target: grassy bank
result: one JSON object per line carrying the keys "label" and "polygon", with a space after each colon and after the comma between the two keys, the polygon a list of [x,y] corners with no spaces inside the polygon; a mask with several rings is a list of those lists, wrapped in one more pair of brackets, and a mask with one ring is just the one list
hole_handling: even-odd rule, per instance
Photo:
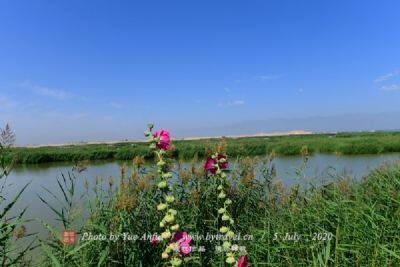
{"label": "grassy bank", "polygon": [[[400,165],[379,168],[362,181],[357,182],[343,178],[318,188],[295,186],[287,188],[273,177],[272,164],[269,160],[262,161],[261,173],[262,179],[254,180],[254,168],[256,159],[242,158],[230,174],[232,182],[227,192],[228,196],[235,204],[229,211],[235,219],[234,232],[249,236],[251,240],[240,239],[237,243],[240,247],[244,248],[252,266],[400,266]],[[90,220],[79,229],[80,233],[90,232],[94,235],[101,235],[130,233],[134,234],[153,233],[159,231],[158,223],[161,218],[155,207],[161,197],[155,187],[154,177],[145,172],[139,167],[130,174],[123,173],[122,183],[117,185],[110,181],[108,187],[95,186],[97,198],[91,202]],[[162,266],[161,254],[163,246],[152,246],[148,240],[124,241],[80,241],[78,245],[67,247],[54,238],[45,246],[48,259],[42,266],[54,266],[55,262],[62,266]],[[179,177],[174,187],[174,194],[178,202],[176,209],[180,212],[177,219],[190,234],[203,236],[218,232],[216,185],[200,168],[179,169]],[[185,258],[184,266],[224,266],[216,249],[220,241],[203,241],[192,242],[193,247],[204,246],[205,252],[195,251]],[[70,214],[75,212],[67,204],[62,214],[66,229],[71,228]],[[74,197],[68,195],[68,202]],[[57,237],[58,230],[52,234]]]}
{"label": "grassy bank", "polygon": [[[288,136],[263,137],[231,138],[226,138],[228,146],[227,152],[231,157],[242,156],[250,156],[265,155],[273,151],[279,155],[299,155],[305,145],[308,149],[309,153],[334,153],[347,155],[358,154],[375,154],[391,152],[400,152],[400,132],[378,132],[376,133],[349,133]],[[129,160],[137,156],[142,156],[148,159],[152,158],[152,154],[148,151],[146,143],[121,143],[117,144],[104,144],[74,145],[58,147],[18,148],[14,148],[10,150],[7,157],[9,160],[14,157],[17,163],[35,164],[39,163],[68,161],[116,159],[117,160]],[[220,139],[210,139],[206,140],[174,141],[175,149],[174,153],[177,158],[184,159],[191,159],[196,155],[200,158],[205,155],[205,146],[211,146],[220,141]]]}

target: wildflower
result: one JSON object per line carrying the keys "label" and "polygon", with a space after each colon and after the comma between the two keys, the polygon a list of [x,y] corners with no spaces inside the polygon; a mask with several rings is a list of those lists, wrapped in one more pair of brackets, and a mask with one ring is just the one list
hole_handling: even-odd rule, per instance
{"label": "wildflower", "polygon": [[188,244],[190,243],[181,243],[180,250],[181,255],[186,255],[190,253],[191,253],[192,249],[190,245]]}
{"label": "wildflower", "polygon": [[220,174],[220,170],[227,169],[228,167],[228,163],[226,155],[219,153],[216,155],[214,155],[210,157],[208,157],[204,165],[204,169],[209,172],[216,175],[217,171],[219,175]]}
{"label": "wildflower", "polygon": [[245,255],[244,255],[240,257],[237,264],[237,267],[247,267],[249,266],[247,262],[248,261],[248,257]]}
{"label": "wildflower", "polygon": [[183,256],[188,254],[191,253],[192,249],[190,245],[190,243],[192,240],[192,239],[186,232],[180,231],[175,233],[172,239],[172,242],[175,242],[180,245],[178,246],[180,247],[179,250],[181,255]]}
{"label": "wildflower", "polygon": [[168,150],[171,148],[170,141],[170,134],[168,131],[161,129],[154,134],[153,137],[157,139],[159,141],[156,143],[156,147],[163,150]]}
{"label": "wildflower", "polygon": [[153,235],[150,239],[150,242],[152,246],[156,246],[158,243],[159,239],[157,235]]}
{"label": "wildflower", "polygon": [[166,195],[166,200],[169,204],[170,203],[174,202],[175,198],[173,197],[175,196],[169,195],[167,197]]}

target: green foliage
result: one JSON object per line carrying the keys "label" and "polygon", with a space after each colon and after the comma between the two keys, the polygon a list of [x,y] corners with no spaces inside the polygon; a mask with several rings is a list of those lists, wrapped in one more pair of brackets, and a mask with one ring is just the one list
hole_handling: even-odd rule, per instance
{"label": "green foliage", "polygon": [[23,217],[27,209],[26,208],[19,211],[15,214],[13,208],[23,193],[30,184],[26,184],[10,201],[4,192],[8,186],[7,177],[11,171],[14,163],[12,159],[8,159],[9,155],[8,153],[13,145],[15,140],[15,135],[8,124],[7,124],[5,128],[0,130],[0,205],[1,209],[0,214],[0,262],[1,266],[10,266],[23,265],[27,264],[25,257],[28,251],[32,249],[34,240],[18,248],[16,245],[16,241],[27,237],[28,236],[25,231],[26,229],[24,225],[27,221]]}
{"label": "green foliage", "polygon": [[[352,133],[322,134],[287,136],[258,137],[238,138],[224,138],[227,142],[227,152],[230,157],[245,156],[261,156],[274,151],[279,155],[299,155],[303,146],[307,146],[310,153],[364,154],[374,154],[392,152],[400,152],[400,132],[381,132],[371,133]],[[128,143],[106,144],[94,144],[72,145],[56,147],[48,147],[26,148],[20,147],[10,149],[4,157],[8,161],[15,157],[16,163],[31,163],[35,164],[49,162],[92,160],[129,160],[137,156],[142,156],[148,159],[152,159],[153,155],[147,149],[148,143]],[[202,159],[205,155],[204,143],[213,146],[222,140],[215,137],[215,139],[199,140],[187,140],[174,142],[175,149],[174,156],[180,159],[191,159],[196,156]]]}
{"label": "green foliage", "polygon": [[[273,163],[272,158],[239,158],[229,175],[230,180],[226,193],[234,204],[229,211],[235,221],[234,232],[252,236],[252,241],[238,240],[239,246],[245,246],[252,266],[400,266],[400,261],[400,172],[400,165],[384,166],[374,171],[362,181],[357,182],[347,178],[341,178],[320,187],[295,185],[288,189],[274,178]],[[148,174],[146,169],[135,167],[132,175],[123,176],[119,184],[110,183],[109,187],[104,188],[97,182],[95,199],[91,199],[89,219],[79,230],[81,235],[85,232],[107,235],[111,233],[116,235],[126,233],[151,235],[159,230],[158,223],[161,218],[155,207],[160,200],[161,196],[154,186],[155,180]],[[74,246],[67,247],[63,245],[53,246],[47,245],[43,247],[48,259],[47,266],[53,266],[57,261],[63,266],[162,266],[161,254],[163,246],[152,246],[148,240],[126,241],[81,241]],[[177,199],[179,214],[177,220],[182,223],[182,229],[193,235],[205,235],[218,233],[218,216],[216,212],[218,191],[216,182],[204,174],[201,167],[194,166],[185,168],[178,167],[176,180],[173,189],[174,195]],[[192,246],[204,246],[205,253],[193,252],[186,266],[219,266],[215,248],[219,241],[195,241]],[[298,235],[299,241],[285,240],[285,234]],[[260,178],[255,178],[255,171]]]}

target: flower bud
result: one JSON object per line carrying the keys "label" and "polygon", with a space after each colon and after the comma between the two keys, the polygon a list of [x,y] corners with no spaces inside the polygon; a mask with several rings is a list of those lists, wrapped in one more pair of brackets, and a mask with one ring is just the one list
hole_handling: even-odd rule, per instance
{"label": "flower bud", "polygon": [[159,224],[159,225],[161,228],[165,227],[165,224],[162,220]]}
{"label": "flower bud", "polygon": [[232,204],[232,201],[230,199],[226,199],[224,203],[227,205],[228,205]]}
{"label": "flower bud", "polygon": [[173,225],[169,228],[173,231],[177,231],[179,228],[179,224],[175,224]]}
{"label": "flower bud", "polygon": [[171,237],[171,234],[169,230],[166,231],[161,234],[162,239],[165,239],[163,240],[168,239]]}
{"label": "flower bud", "polygon": [[223,244],[223,248],[228,249],[231,247],[231,243],[228,241],[224,241]]}
{"label": "flower bud", "polygon": [[229,215],[225,214],[222,216],[222,220],[224,221],[228,221],[230,219]]}
{"label": "flower bud", "polygon": [[176,257],[172,258],[170,262],[172,266],[180,266],[182,264],[182,260],[179,258]]}
{"label": "flower bud", "polygon": [[164,252],[163,252],[161,256],[162,256],[163,259],[167,259],[169,257],[168,253]]}
{"label": "flower bud", "polygon": [[167,179],[172,178],[172,173],[170,172],[166,172],[168,173],[163,173],[162,176],[162,178]]}
{"label": "flower bud", "polygon": [[222,214],[226,212],[226,209],[224,208],[220,208],[218,211],[219,214]]}
{"label": "flower bud", "polygon": [[161,189],[168,187],[167,186],[167,182],[166,181],[162,181],[158,183],[158,188]]}
{"label": "flower bud", "polygon": [[151,132],[148,130],[147,129],[144,133],[145,136],[148,137],[151,135]]}
{"label": "flower bud", "polygon": [[174,209],[169,209],[168,212],[172,215],[176,215],[177,213],[178,212]]}
{"label": "flower bud", "polygon": [[161,203],[157,205],[157,210],[161,211],[162,210],[166,209],[168,205],[164,203]]}
{"label": "flower bud", "polygon": [[230,264],[234,264],[236,261],[234,257],[229,257],[226,259],[226,263]]}
{"label": "flower bud", "polygon": [[226,197],[226,195],[223,191],[219,193],[218,198],[222,199]]}
{"label": "flower bud", "polygon": [[165,165],[165,161],[161,160],[157,162],[157,166],[164,166]]}
{"label": "flower bud", "polygon": [[216,188],[219,190],[223,190],[223,186],[221,185],[220,185]]}
{"label": "flower bud", "polygon": [[175,219],[173,215],[166,215],[164,218],[165,221],[169,223],[173,222],[174,220]]}
{"label": "flower bud", "polygon": [[227,233],[229,230],[229,228],[224,226],[223,225],[220,229],[220,232],[223,233]]}
{"label": "flower bud", "polygon": [[174,202],[174,196],[170,195],[166,196],[166,199],[167,203],[171,203]]}
{"label": "flower bud", "polygon": [[226,237],[233,238],[235,235],[233,231],[228,231],[226,235],[228,236]]}

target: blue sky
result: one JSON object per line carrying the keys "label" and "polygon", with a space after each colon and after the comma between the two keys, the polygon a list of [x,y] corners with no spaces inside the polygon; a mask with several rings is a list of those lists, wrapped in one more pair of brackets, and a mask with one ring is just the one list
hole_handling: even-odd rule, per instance
{"label": "blue sky", "polygon": [[151,121],[180,137],[236,133],[234,134],[300,129],[320,131],[400,128],[398,121],[400,97],[400,38],[399,1],[257,1],[40,1],[0,0],[0,124],[11,123],[21,144],[46,143],[87,140],[105,140],[139,138],[147,122]]}

